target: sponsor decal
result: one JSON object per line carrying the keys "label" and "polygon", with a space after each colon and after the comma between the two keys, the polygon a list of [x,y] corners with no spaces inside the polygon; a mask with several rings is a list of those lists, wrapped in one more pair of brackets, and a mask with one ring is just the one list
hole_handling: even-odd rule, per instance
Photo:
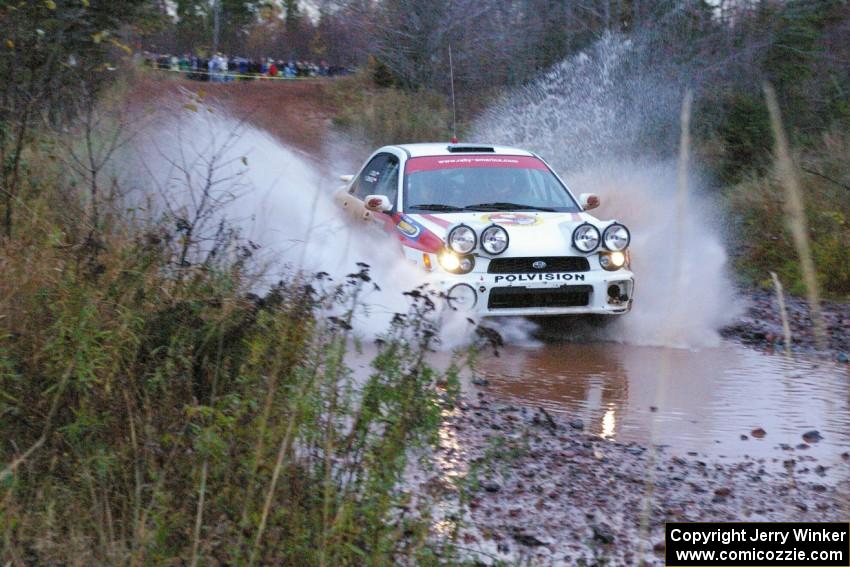
{"label": "sponsor decal", "polygon": [[497,275],[494,279],[494,283],[505,282],[533,282],[556,281],[585,281],[585,274],[561,273],[546,273],[544,274],[534,273],[528,274],[519,274]]}
{"label": "sponsor decal", "polygon": [[372,170],[365,174],[364,179],[367,183],[373,184],[377,182],[380,176],[381,172],[380,170]]}
{"label": "sponsor decal", "polygon": [[543,219],[539,215],[535,215],[520,213],[489,213],[481,216],[482,222],[489,222],[502,225],[521,226],[535,226],[543,223]]}
{"label": "sponsor decal", "polygon": [[515,167],[519,165],[519,160],[514,157],[468,157],[464,158],[444,158],[436,160],[438,165],[468,166],[475,165],[489,165],[493,164],[504,165],[510,167]]}
{"label": "sponsor decal", "polygon": [[410,238],[416,238],[422,232],[422,226],[418,224],[415,220],[406,215],[402,215],[396,227],[401,233]]}
{"label": "sponsor decal", "polygon": [[424,171],[448,169],[486,167],[493,168],[506,168],[531,169],[547,171],[545,164],[537,158],[530,156],[496,155],[472,155],[468,156],[425,156],[408,159],[405,168],[407,174]]}

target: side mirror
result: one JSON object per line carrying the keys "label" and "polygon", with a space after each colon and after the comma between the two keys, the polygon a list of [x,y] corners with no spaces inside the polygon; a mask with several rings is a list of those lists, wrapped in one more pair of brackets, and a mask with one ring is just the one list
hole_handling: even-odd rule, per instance
{"label": "side mirror", "polygon": [[393,206],[388,197],[384,195],[368,195],[365,199],[365,205],[368,210],[379,212],[386,212],[392,210]]}
{"label": "side mirror", "polygon": [[354,175],[348,174],[344,175],[340,175],[339,179],[343,182],[348,183],[352,181],[354,177]]}
{"label": "side mirror", "polygon": [[582,208],[585,211],[594,209],[600,206],[600,201],[599,197],[595,194],[591,193],[582,193],[579,197],[579,201]]}

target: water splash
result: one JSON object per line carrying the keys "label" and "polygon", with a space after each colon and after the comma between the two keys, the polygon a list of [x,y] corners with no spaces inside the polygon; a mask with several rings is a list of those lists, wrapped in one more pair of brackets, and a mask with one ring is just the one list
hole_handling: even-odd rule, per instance
{"label": "water splash", "polygon": [[539,80],[506,96],[483,115],[473,128],[475,139],[527,148],[544,156],[576,193],[591,192],[601,195],[603,206],[593,213],[601,219],[615,218],[631,226],[633,269],[637,273],[634,311],[601,330],[579,326],[582,338],[602,338],[639,344],[690,347],[710,346],[719,343],[718,329],[733,319],[739,307],[727,270],[720,228],[722,223],[714,203],[699,194],[704,184],[697,173],[691,170],[688,183],[693,189],[685,216],[680,262],[683,271],[679,286],[674,284],[677,174],[676,160],[679,111],[688,72],[677,65],[664,63],[643,45],[610,34],[587,51],[559,64]]}
{"label": "water splash", "polygon": [[[367,263],[376,288],[368,284],[362,297],[365,310],[354,321],[355,330],[361,335],[374,337],[386,331],[394,314],[407,311],[410,303],[404,293],[428,282],[425,273],[402,260],[393,246],[379,230],[355,225],[345,219],[332,200],[332,193],[341,186],[338,175],[355,171],[356,165],[336,162],[330,165],[282,144],[266,132],[236,118],[223,109],[215,106],[199,109],[191,105],[168,109],[143,132],[120,160],[125,184],[135,183],[141,195],[155,195],[160,213],[166,208],[191,211],[197,205],[200,190],[209,180],[215,185],[214,196],[222,206],[206,226],[215,228],[223,218],[236,227],[242,239],[258,244],[254,259],[264,270],[255,287],[262,289],[300,270],[307,274],[326,272],[336,283],[345,280],[347,274],[358,271],[357,262]],[[470,336],[470,322],[442,308],[439,315],[443,331],[441,338],[446,349],[455,346]],[[214,160],[217,166],[210,176],[209,167]]]}

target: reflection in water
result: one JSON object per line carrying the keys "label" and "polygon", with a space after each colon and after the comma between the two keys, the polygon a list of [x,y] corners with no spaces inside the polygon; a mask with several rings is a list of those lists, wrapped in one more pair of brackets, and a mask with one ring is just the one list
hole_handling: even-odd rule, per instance
{"label": "reflection in water", "polygon": [[[439,445],[442,450],[435,453],[434,457],[441,480],[447,484],[453,484],[463,479],[468,473],[468,459],[463,453],[453,419],[459,416],[459,409],[442,411],[443,421],[438,432],[439,438]],[[434,517],[432,523],[432,528],[436,534],[449,538],[454,537],[460,527],[459,518],[460,504],[456,498],[439,500],[433,511]]]}
{"label": "reflection in water", "polygon": [[444,476],[448,480],[453,480],[466,474],[468,462],[462,458],[461,449],[456,430],[450,420],[459,414],[459,410],[455,409],[451,410],[444,410],[442,413],[443,421],[438,433],[440,442],[439,444],[442,451],[436,454],[435,458],[440,469]]}
{"label": "reflection in water", "polygon": [[602,430],[600,434],[602,438],[609,439],[614,437],[616,428],[616,418],[614,409],[608,409],[605,413],[602,419]]}
{"label": "reflection in water", "polygon": [[[591,433],[610,439],[669,445],[677,452],[696,451],[717,456],[779,456],[776,450],[782,443],[794,447],[802,442],[801,434],[814,428],[822,432],[824,439],[806,451],[826,464],[842,464],[840,454],[850,448],[850,372],[847,367],[801,356],[793,360],[755,351],[730,343],[719,348],[696,351],[639,347],[609,343],[583,344],[548,344],[534,349],[506,347],[500,357],[481,361],[479,368],[499,394],[582,419]],[[769,432],[765,439],[752,439],[748,433],[758,426]]]}

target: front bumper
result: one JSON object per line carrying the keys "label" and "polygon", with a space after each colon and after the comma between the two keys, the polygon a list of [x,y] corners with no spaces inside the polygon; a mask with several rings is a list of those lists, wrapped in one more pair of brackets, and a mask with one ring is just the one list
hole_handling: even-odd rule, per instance
{"label": "front bumper", "polygon": [[578,273],[496,274],[474,272],[466,275],[440,274],[439,284],[451,299],[453,287],[462,284],[470,286],[475,292],[475,305],[465,310],[480,316],[532,316],[592,314],[603,315],[617,315],[627,313],[632,307],[634,291],[634,277],[632,272],[626,269],[611,271],[596,269]]}

